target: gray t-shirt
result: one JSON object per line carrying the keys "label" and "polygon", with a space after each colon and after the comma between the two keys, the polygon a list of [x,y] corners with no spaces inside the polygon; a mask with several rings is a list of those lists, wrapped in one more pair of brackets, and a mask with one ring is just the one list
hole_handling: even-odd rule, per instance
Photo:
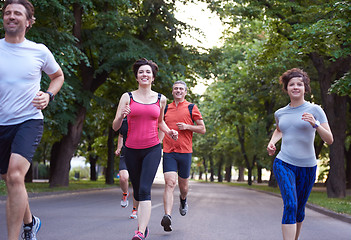
{"label": "gray t-shirt", "polygon": [[49,74],[53,74],[59,70],[59,65],[55,60],[53,55],[45,45],[35,43],[26,39],[22,43],[14,44],[6,42],[5,39],[0,39],[0,125],[11,125],[18,124],[30,119],[43,119],[43,116],[40,110],[34,107],[32,101],[40,89],[40,83],[43,71]]}
{"label": "gray t-shirt", "polygon": [[297,107],[291,107],[288,105],[276,111],[275,116],[276,122],[282,133],[282,140],[281,149],[277,156],[277,157],[283,161],[298,167],[314,167],[317,163],[314,147],[314,141],[316,129],[312,127],[310,123],[302,120],[303,113],[309,113],[313,114],[314,118],[322,123],[326,123],[327,119],[326,115],[320,106],[307,102]]}

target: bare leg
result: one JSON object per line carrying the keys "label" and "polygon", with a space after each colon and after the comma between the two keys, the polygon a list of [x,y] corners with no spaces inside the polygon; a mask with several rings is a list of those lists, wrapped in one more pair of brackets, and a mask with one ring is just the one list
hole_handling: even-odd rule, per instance
{"label": "bare leg", "polygon": [[121,190],[124,192],[122,193],[127,193],[128,191],[128,182],[129,174],[127,170],[121,170],[119,171],[120,179],[120,184]]}
{"label": "bare leg", "polygon": [[300,236],[302,226],[302,222],[297,222],[296,226],[297,224],[296,235],[295,240],[298,240],[299,238],[299,234]]}
{"label": "bare leg", "polygon": [[164,208],[165,214],[170,215],[171,215],[173,204],[174,199],[173,195],[177,182],[176,183],[177,177],[177,173],[175,172],[167,172],[165,173],[164,174],[165,183],[164,196],[163,194]]}
{"label": "bare leg", "polygon": [[133,198],[133,209],[134,207],[137,211],[138,209],[139,202],[138,201],[134,199],[134,196]]}
{"label": "bare leg", "polygon": [[189,188],[189,179],[185,179],[180,177],[178,177],[179,190],[180,190],[181,199],[185,200],[188,194]]}
{"label": "bare leg", "polygon": [[139,230],[143,235],[145,235],[145,231],[150,219],[151,213],[151,201],[149,200],[147,201],[140,201],[139,203],[139,207],[138,212],[139,212],[138,216],[138,220]]}
{"label": "bare leg", "polygon": [[23,221],[24,224],[28,224],[32,222],[33,221],[32,214],[30,210],[29,204],[27,204],[27,205],[24,216]]}
{"label": "bare leg", "polygon": [[282,228],[283,238],[285,240],[295,240],[295,238],[297,230],[297,224],[282,224]]}
{"label": "bare leg", "polygon": [[8,240],[18,240],[22,223],[25,216],[28,221],[28,215],[31,215],[29,210],[28,197],[24,182],[24,178],[31,164],[25,158],[20,155],[16,154],[11,154],[10,159],[9,166],[6,178],[6,183],[8,192],[8,196],[6,209],[8,234]]}

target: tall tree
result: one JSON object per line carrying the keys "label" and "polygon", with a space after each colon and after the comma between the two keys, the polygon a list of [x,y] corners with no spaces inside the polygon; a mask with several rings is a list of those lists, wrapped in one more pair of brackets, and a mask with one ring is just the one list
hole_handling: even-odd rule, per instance
{"label": "tall tree", "polygon": [[[81,87],[76,93],[86,98],[81,101],[75,101],[75,119],[68,124],[68,131],[56,145],[51,158],[52,168],[50,182],[50,186],[68,185],[68,174],[70,161],[80,141],[89,103],[96,90],[105,83],[113,72],[124,81],[133,81],[133,75],[130,70],[131,64],[140,57],[147,57],[158,63],[161,70],[159,78],[161,81],[155,86],[155,90],[161,90],[169,86],[173,79],[182,76],[190,76],[189,66],[186,60],[190,58],[187,50],[177,43],[176,39],[177,33],[183,26],[174,18],[172,2],[144,0],[144,1],[107,0],[99,1],[74,2],[71,7],[74,19],[73,34],[77,40],[77,46],[86,57],[88,61],[80,61],[77,69]],[[116,83],[121,80],[115,79]]]}
{"label": "tall tree", "polygon": [[316,73],[316,78],[319,82],[322,104],[326,112],[334,137],[334,143],[330,147],[330,169],[327,184],[327,192],[329,197],[344,197],[346,193],[345,176],[345,153],[344,148],[347,117],[346,113],[347,105],[346,98],[333,93],[329,95],[329,89],[334,81],[345,78],[351,67],[351,54],[350,50],[351,28],[349,23],[351,10],[351,3],[347,1],[315,1],[297,0],[261,1],[255,0],[233,1],[210,1],[212,8],[216,10],[233,26],[244,28],[254,19],[264,22],[263,33],[266,39],[261,51],[257,56],[260,64],[267,65],[282,57],[303,60],[299,66],[305,68],[313,77]]}

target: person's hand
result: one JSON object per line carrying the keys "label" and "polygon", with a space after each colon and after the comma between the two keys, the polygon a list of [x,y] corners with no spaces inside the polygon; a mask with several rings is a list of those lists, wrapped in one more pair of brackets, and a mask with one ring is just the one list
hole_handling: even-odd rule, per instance
{"label": "person's hand", "polygon": [[310,123],[312,127],[313,126],[314,126],[316,122],[316,121],[313,115],[310,113],[305,112],[304,114],[303,112],[302,119],[303,120]]}
{"label": "person's hand", "polygon": [[267,147],[267,149],[269,156],[275,155],[274,154],[276,150],[275,144],[274,144],[270,142],[269,143]]}
{"label": "person's hand", "polygon": [[124,118],[131,112],[130,107],[129,105],[125,105],[122,109],[121,114],[122,114],[122,118]]}
{"label": "person's hand", "polygon": [[49,94],[45,93],[46,92],[39,91],[36,95],[32,102],[34,107],[41,110],[45,109],[48,105],[50,100],[50,98]]}
{"label": "person's hand", "polygon": [[179,130],[187,130],[187,127],[188,125],[184,123],[180,122],[176,123],[177,127],[178,125]]}
{"label": "person's hand", "polygon": [[178,131],[172,129],[172,130],[169,131],[168,134],[173,140],[177,140],[178,138]]}
{"label": "person's hand", "polygon": [[118,156],[120,155],[121,151],[120,147],[119,149],[118,147],[115,152],[115,155]]}

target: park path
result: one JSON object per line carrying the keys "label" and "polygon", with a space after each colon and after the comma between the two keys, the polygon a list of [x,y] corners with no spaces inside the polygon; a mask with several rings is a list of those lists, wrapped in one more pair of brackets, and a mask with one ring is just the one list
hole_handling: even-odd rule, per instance
{"label": "park path", "polygon": [[[190,182],[189,211],[185,218],[179,215],[178,191],[175,192],[175,203],[172,216],[173,221],[172,225],[174,230],[170,233],[164,232],[160,224],[163,213],[162,195],[163,191],[163,183],[154,184],[152,191],[152,214],[149,226],[150,230],[149,240],[190,240],[201,239],[205,240],[216,239],[245,240],[263,239],[276,240],[282,239],[281,230],[282,202],[280,198],[272,195],[243,188],[218,184]],[[108,189],[48,195],[30,198],[30,203],[33,213],[41,218],[43,223],[38,235],[38,240],[104,240],[108,239],[123,240],[130,240],[137,225],[137,220],[127,219],[131,211],[131,206],[125,209],[120,208],[121,190],[117,187]],[[306,216],[300,240],[351,240],[351,224],[327,216],[310,209],[306,209]],[[6,240],[5,201],[0,201],[0,240]]]}

